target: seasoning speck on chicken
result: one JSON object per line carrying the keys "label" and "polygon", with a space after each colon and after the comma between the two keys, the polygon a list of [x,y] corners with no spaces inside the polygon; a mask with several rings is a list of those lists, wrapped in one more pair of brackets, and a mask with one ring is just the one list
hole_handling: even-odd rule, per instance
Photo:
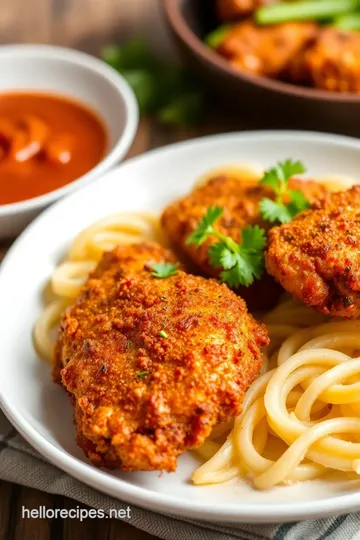
{"label": "seasoning speck on chicken", "polygon": [[174,254],[155,244],[137,244],[119,247],[105,255],[83,289],[75,304],[64,316],[60,328],[56,352],[55,379],[60,379],[73,399],[78,444],[94,464],[128,471],[175,470],[178,456],[186,450],[200,446],[210,434],[213,426],[240,413],[244,392],[258,375],[262,363],[260,348],[268,344],[268,335],[265,327],[248,314],[244,301],[217,281],[187,274],[179,267],[175,273],[163,279],[153,276],[151,270],[156,263],[175,263]]}
{"label": "seasoning speck on chicken", "polygon": [[267,270],[284,288],[301,301],[328,316],[356,319],[360,316],[360,186],[356,186],[347,191],[330,194],[313,204],[312,208],[301,213],[291,222],[270,230],[267,249],[265,255]]}
{"label": "seasoning speck on chicken", "polygon": [[[199,247],[187,244],[187,239],[196,228],[209,207],[217,206],[223,209],[222,215],[214,225],[215,229],[238,243],[241,242],[242,230],[249,225],[258,225],[267,230],[273,225],[264,220],[259,211],[259,203],[265,196],[271,199],[275,197],[273,190],[267,186],[261,185],[255,180],[235,178],[229,174],[214,177],[205,184],[195,188],[190,194],[168,206],[162,214],[162,224],[172,243],[190,258],[205,275],[219,277],[221,270],[211,265],[209,261],[209,247],[218,241],[211,236]],[[240,287],[237,291],[247,303],[250,310],[257,310],[270,308],[275,305],[282,291],[270,276],[265,274],[261,280],[257,280],[249,287]],[[325,194],[326,190],[320,183],[291,178],[288,185],[291,190],[300,190],[311,203]]]}

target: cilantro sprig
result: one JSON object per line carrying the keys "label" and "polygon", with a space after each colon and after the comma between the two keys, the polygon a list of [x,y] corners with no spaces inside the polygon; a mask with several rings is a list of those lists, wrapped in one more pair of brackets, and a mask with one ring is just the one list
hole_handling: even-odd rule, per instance
{"label": "cilantro sprig", "polygon": [[288,184],[290,178],[297,174],[301,174],[307,171],[301,161],[296,161],[289,159],[283,162],[279,162],[273,167],[266,171],[259,184],[268,186],[275,192],[275,200],[266,197],[260,201],[260,212],[264,219],[273,223],[275,222],[286,223],[290,222],[296,215],[310,206],[310,204],[303,194],[303,193],[297,190],[290,190]]}
{"label": "cilantro sprig", "polygon": [[198,84],[189,72],[180,67],[166,65],[153,55],[147,41],[141,37],[135,37],[123,45],[109,45],[102,50],[102,59],[124,76],[135,93],[139,105],[140,113],[144,115],[153,114],[157,120],[163,124],[179,127],[197,124],[201,122],[204,102],[204,93]]}
{"label": "cilantro sprig", "polygon": [[151,275],[157,278],[163,279],[166,278],[170,277],[176,274],[179,266],[179,263],[171,263],[167,262],[165,263],[157,263],[152,265],[151,270]]}
{"label": "cilantro sprig", "polygon": [[260,278],[264,269],[264,255],[263,253],[266,241],[265,230],[256,225],[247,227],[242,230],[242,239],[240,245],[231,238],[214,229],[214,223],[223,215],[223,209],[219,207],[209,207],[206,214],[199,223],[195,231],[187,238],[186,243],[194,245],[198,247],[210,236],[216,237],[219,241],[209,247],[209,256],[210,264],[216,268],[223,268],[220,277],[223,282],[227,283],[230,287],[247,286],[251,285],[255,280]]}

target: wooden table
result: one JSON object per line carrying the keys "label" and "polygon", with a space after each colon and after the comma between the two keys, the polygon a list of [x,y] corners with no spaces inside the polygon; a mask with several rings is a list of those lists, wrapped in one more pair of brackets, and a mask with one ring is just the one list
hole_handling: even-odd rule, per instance
{"label": "wooden table", "polygon": [[[4,43],[25,42],[52,43],[76,48],[95,54],[107,43],[119,41],[134,33],[147,35],[155,51],[161,54],[172,54],[172,48],[163,22],[158,0],[0,0],[0,41]],[[88,540],[115,540],[119,539],[148,540],[155,537],[136,529],[121,521],[89,519],[81,523],[74,520],[47,520],[21,519],[20,514],[22,505],[29,509],[44,505],[50,508],[74,508],[79,504],[63,496],[54,496],[21,486],[0,482],[0,540],[77,540],[81,538]],[[196,128],[178,131],[162,127],[147,118],[141,121],[138,133],[128,157],[141,153],[151,148],[192,137],[239,128],[238,124],[216,108],[216,118],[209,113],[203,125]],[[0,260],[8,248],[11,242],[0,243]]]}

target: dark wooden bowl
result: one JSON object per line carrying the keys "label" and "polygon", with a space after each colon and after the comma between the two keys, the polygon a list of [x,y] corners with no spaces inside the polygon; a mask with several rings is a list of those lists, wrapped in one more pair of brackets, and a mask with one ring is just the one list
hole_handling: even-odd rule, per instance
{"label": "dark wooden bowl", "polygon": [[360,136],[360,94],[330,92],[289,84],[263,77],[258,77],[235,69],[223,58],[204,44],[203,38],[216,24],[215,15],[210,8],[211,4],[210,0],[162,0],[168,22],[186,62],[210,91],[216,93],[228,108],[238,115],[239,119],[253,122],[254,127],[299,128],[342,133]]}

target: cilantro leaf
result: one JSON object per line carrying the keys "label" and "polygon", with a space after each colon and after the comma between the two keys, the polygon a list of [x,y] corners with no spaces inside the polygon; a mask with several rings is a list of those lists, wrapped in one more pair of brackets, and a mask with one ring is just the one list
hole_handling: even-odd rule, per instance
{"label": "cilantro leaf", "polygon": [[294,216],[288,206],[282,203],[278,203],[268,198],[265,198],[261,200],[259,207],[262,215],[264,219],[272,223],[279,221],[281,223],[287,223],[292,220]]}
{"label": "cilantro leaf", "polygon": [[214,244],[209,247],[209,260],[211,265],[216,268],[224,268],[225,270],[230,269],[235,266],[237,259],[237,255],[231,251],[226,243],[222,241]]}
{"label": "cilantro leaf", "polygon": [[261,228],[257,225],[253,226],[248,226],[242,230],[242,242],[241,247],[243,251],[245,249],[253,252],[254,251],[263,250],[266,244],[266,237],[265,230]]}
{"label": "cilantro leaf", "polygon": [[187,244],[191,243],[197,246],[201,245],[209,236],[215,236],[219,241],[213,244],[209,248],[209,262],[215,268],[222,268],[223,270],[220,275],[221,280],[226,283],[231,287],[248,286],[252,284],[254,280],[261,277],[264,267],[264,249],[266,242],[266,237],[265,230],[257,226],[248,226],[242,230],[242,241],[239,245],[231,238],[216,230],[213,227],[214,222],[222,215],[223,209],[216,207],[209,207],[207,212],[198,225],[197,229],[187,238]]}
{"label": "cilantro leaf", "polygon": [[306,198],[302,192],[295,190],[290,190],[289,192],[290,198],[290,202],[289,207],[290,207],[296,212],[295,215],[300,212],[307,209],[311,206],[309,202]]}
{"label": "cilantro leaf", "polygon": [[221,267],[222,267],[226,270],[228,270],[232,268],[236,265],[238,261],[238,257],[236,253],[232,253],[228,248],[222,252],[219,260]]}
{"label": "cilantro leaf", "polygon": [[288,159],[283,162],[278,163],[278,167],[282,170],[283,177],[287,180],[291,178],[293,176],[298,174],[302,174],[306,172],[306,169],[303,163],[299,160],[296,161],[291,159]]}
{"label": "cilantro leaf", "polygon": [[253,283],[255,279],[260,279],[264,268],[264,262],[263,249],[257,250],[246,250],[241,244],[239,247],[239,251],[234,258],[235,262],[234,266],[229,269],[225,270],[221,273],[221,279],[231,287],[235,288],[241,286],[249,286]]}
{"label": "cilantro leaf", "polygon": [[254,276],[252,267],[250,263],[243,257],[238,257],[236,265],[232,268],[228,270],[223,271],[220,276],[223,282],[227,283],[228,286],[232,288],[236,288],[240,286],[250,286],[254,280]]}
{"label": "cilantro leaf", "polygon": [[253,282],[253,278],[251,274],[251,269],[249,272],[249,268],[247,265],[243,266],[240,264],[236,264],[232,269],[221,272],[220,276],[222,281],[227,284],[231,288],[236,288],[240,286],[249,286]]}
{"label": "cilantro leaf", "polygon": [[193,244],[199,247],[213,231],[213,224],[220,218],[223,213],[223,209],[215,206],[216,207],[209,207],[206,214],[202,218],[195,231],[188,237],[186,241],[186,245]]}
{"label": "cilantro leaf", "polygon": [[236,287],[241,285],[248,286],[252,284],[255,279],[260,279],[264,269],[264,250],[266,242],[266,235],[265,230],[256,225],[247,227],[242,230],[242,242],[237,248],[234,259],[235,263],[233,267],[222,272],[221,278],[232,287]]}
{"label": "cilantro leaf", "polygon": [[275,193],[279,193],[279,180],[277,170],[275,167],[270,169],[265,172],[263,178],[258,182],[262,185],[266,185],[270,187]]}
{"label": "cilantro leaf", "polygon": [[259,207],[260,212],[264,219],[272,223],[276,222],[285,223],[291,221],[299,212],[311,206],[301,191],[288,189],[288,182],[294,175],[304,173],[306,170],[301,161],[296,161],[288,159],[283,162],[280,162],[266,172],[260,182],[261,185],[266,185],[274,191],[275,195],[275,201],[268,198],[261,199]]}
{"label": "cilantro leaf", "polygon": [[151,275],[157,278],[163,279],[166,278],[170,277],[176,274],[179,266],[179,263],[175,263],[175,264],[167,262],[168,263],[158,263],[154,264],[151,268]]}
{"label": "cilantro leaf", "polygon": [[211,265],[215,268],[221,268],[223,265],[221,261],[224,256],[226,257],[226,253],[228,252],[228,248],[224,242],[217,242],[209,247],[209,260]]}
{"label": "cilantro leaf", "polygon": [[272,188],[274,192],[278,195],[282,193],[285,189],[287,183],[292,176],[306,172],[305,168],[301,161],[296,161],[289,159],[282,162],[279,162],[273,167],[267,170],[264,175],[260,182],[261,185],[267,185]]}

